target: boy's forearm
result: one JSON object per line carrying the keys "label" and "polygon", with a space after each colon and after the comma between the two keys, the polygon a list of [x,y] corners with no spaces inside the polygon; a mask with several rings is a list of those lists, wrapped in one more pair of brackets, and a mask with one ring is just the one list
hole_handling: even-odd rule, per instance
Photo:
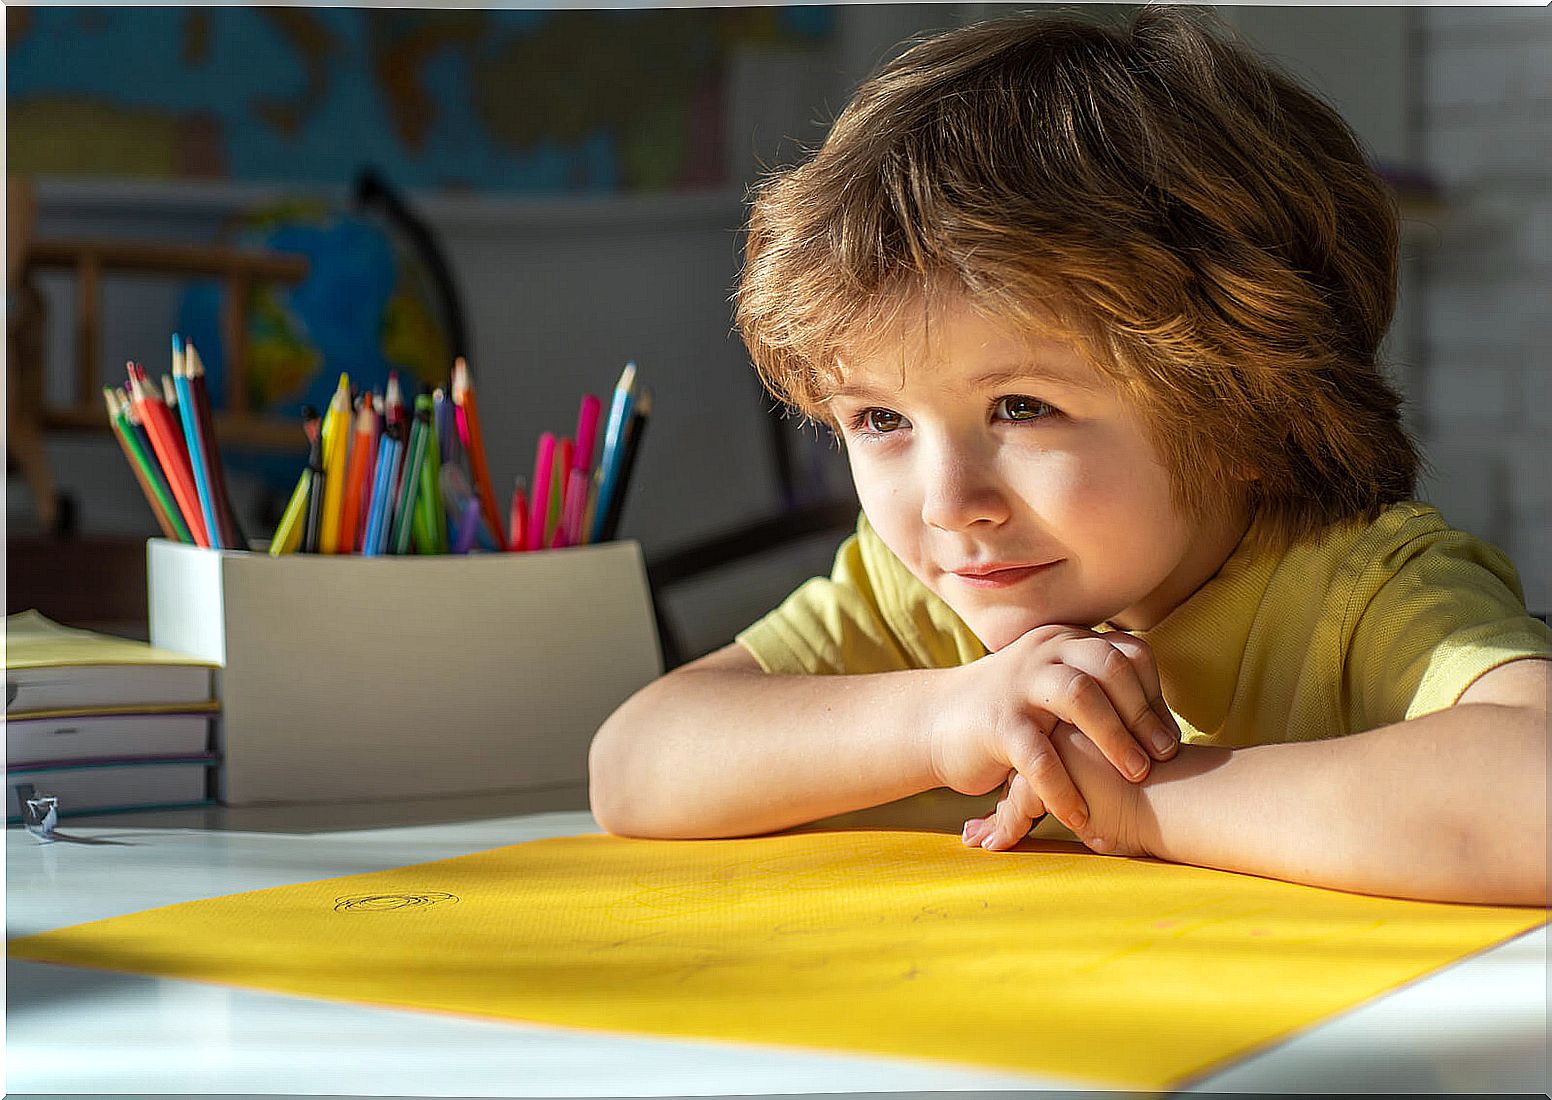
{"label": "boy's forearm", "polygon": [[594,815],[603,827],[618,834],[657,837],[717,837],[761,834],[902,798],[934,787],[926,710],[938,670],[861,676],[782,676],[756,672],[684,669],[648,685],[619,708],[596,734],[590,753],[590,791]]}
{"label": "boy's forearm", "polygon": [[1547,888],[1546,809],[1546,727],[1538,715],[1521,709],[1480,704],[1459,706],[1411,721],[1333,740],[1261,746],[1237,750],[1185,745],[1176,759],[1157,766],[1142,790],[1143,844],[1159,858],[1358,892],[1443,901],[1545,905]]}

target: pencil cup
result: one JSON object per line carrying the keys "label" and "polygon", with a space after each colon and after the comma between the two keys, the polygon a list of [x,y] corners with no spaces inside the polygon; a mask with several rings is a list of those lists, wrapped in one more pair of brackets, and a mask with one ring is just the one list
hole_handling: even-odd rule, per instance
{"label": "pencil cup", "polygon": [[619,703],[663,671],[640,545],[628,541],[530,553],[395,557],[287,555],[208,549],[154,538],[147,543],[151,643],[216,662],[219,698],[220,799],[230,805],[384,799],[536,788],[587,781],[587,749],[594,732]]}

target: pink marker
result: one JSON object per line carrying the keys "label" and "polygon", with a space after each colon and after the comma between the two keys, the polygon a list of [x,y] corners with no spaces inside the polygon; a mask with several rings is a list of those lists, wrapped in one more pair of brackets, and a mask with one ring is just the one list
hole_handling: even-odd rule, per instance
{"label": "pink marker", "polygon": [[529,550],[542,549],[549,504],[550,489],[556,448],[556,438],[553,433],[543,432],[539,438],[532,484],[533,494],[530,504],[528,529],[526,533],[526,545]]}
{"label": "pink marker", "polygon": [[591,480],[586,469],[574,466],[568,478],[560,531],[566,545],[579,545],[582,540],[582,527]]}
{"label": "pink marker", "polygon": [[572,468],[590,473],[593,462],[593,454],[602,406],[601,400],[594,395],[586,394],[581,400],[577,425],[573,455]]}

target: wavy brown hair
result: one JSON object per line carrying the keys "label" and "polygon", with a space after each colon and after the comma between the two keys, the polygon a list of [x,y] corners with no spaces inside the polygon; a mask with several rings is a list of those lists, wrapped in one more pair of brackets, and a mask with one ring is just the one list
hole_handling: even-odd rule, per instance
{"label": "wavy brown hair", "polygon": [[839,379],[837,357],[891,331],[901,316],[947,287],[991,318],[1069,338],[1134,401],[1170,473],[1178,504],[1197,516],[1226,503],[1236,474],[1254,473],[1247,487],[1259,537],[1280,546],[1413,495],[1419,459],[1400,419],[1400,399],[1375,360],[1395,306],[1398,242],[1395,203],[1344,120],[1321,99],[1218,31],[1200,10],[1147,6],[1121,26],[1101,26],[1074,16],[1018,15],[923,39],[863,84],[813,157],[756,185],[736,301],[738,325],[761,378],[777,397],[814,420],[829,421],[824,402]]}

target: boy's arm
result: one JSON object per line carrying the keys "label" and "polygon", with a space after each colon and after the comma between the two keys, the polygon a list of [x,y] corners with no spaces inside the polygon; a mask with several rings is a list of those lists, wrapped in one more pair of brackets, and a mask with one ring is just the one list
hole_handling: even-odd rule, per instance
{"label": "boy's arm", "polygon": [[623,704],[596,733],[589,755],[591,805],[599,826],[619,835],[668,838],[755,835],[902,798],[936,786],[928,741],[930,721],[922,701],[932,699],[931,680],[944,675],[942,669],[853,676],[786,676],[766,674],[743,647],[735,642],[646,686]]}
{"label": "boy's arm", "polygon": [[1360,892],[1459,902],[1540,905],[1547,903],[1547,784],[1549,660],[1521,659],[1479,677],[1455,707],[1356,735],[1316,742],[1271,745],[1241,750],[1195,749],[1158,768],[1143,790],[1142,846],[1160,858]]}

